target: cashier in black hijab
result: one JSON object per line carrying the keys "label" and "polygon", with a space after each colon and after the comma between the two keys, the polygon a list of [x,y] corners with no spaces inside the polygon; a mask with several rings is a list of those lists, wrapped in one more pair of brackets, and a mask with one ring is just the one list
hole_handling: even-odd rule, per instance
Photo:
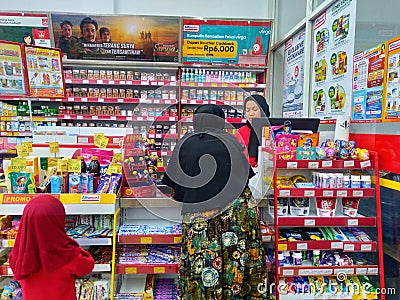
{"label": "cashier in black hijab", "polygon": [[175,147],[162,182],[171,187],[174,191],[173,197],[176,201],[183,202],[182,214],[217,209],[222,209],[241,196],[246,189],[248,181],[254,174],[243,152],[244,148],[235,137],[223,130],[225,123],[224,111],[217,105],[209,104],[200,106],[194,111],[194,132],[186,134]]}

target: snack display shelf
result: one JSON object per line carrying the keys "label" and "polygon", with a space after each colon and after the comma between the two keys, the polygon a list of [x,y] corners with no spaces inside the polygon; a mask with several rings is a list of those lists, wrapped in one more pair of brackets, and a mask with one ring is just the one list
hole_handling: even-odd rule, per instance
{"label": "snack display shelf", "polygon": [[93,115],[85,115],[65,114],[59,114],[57,119],[68,120],[93,120],[116,121],[165,121],[174,122],[178,120],[178,117],[164,116],[156,116],[152,117],[146,116],[115,116]]}
{"label": "snack display shelf", "polygon": [[[82,214],[114,214],[119,206],[116,195],[112,194],[53,194],[51,195],[59,199],[64,205],[67,215]],[[25,205],[34,197],[40,194],[0,194],[0,214],[7,215],[22,215]]]}
{"label": "snack display shelf", "polygon": [[350,197],[363,198],[374,197],[375,193],[375,189],[373,188],[312,188],[277,188],[276,190],[278,197],[323,197],[334,198],[341,197],[352,198]]}
{"label": "snack display shelf", "polygon": [[59,118],[52,116],[33,116],[32,118],[28,116],[0,116],[0,121],[32,121],[47,121],[51,122],[59,120],[57,119]]}
{"label": "snack display shelf", "polygon": [[242,106],[244,105],[244,101],[230,101],[212,100],[196,100],[182,99],[181,102],[181,104],[191,104],[198,105],[207,104],[226,105],[233,105]]}
{"label": "snack display shelf", "polygon": [[327,160],[323,161],[319,160],[276,160],[276,169],[317,169],[321,168],[326,169],[371,169],[373,164],[370,160]]}
{"label": "snack display shelf", "polygon": [[100,97],[68,97],[63,100],[65,102],[76,102],[81,103],[79,102],[100,103],[116,103],[139,104],[166,104],[170,105],[178,103],[176,99],[152,99],[130,98],[122,98]]}
{"label": "snack display shelf", "polygon": [[329,276],[341,274],[352,275],[379,275],[379,270],[378,265],[362,265],[340,266],[312,266],[312,263],[308,261],[303,261],[303,265],[299,266],[287,266],[279,267],[279,275],[283,277],[302,276]]}
{"label": "snack display shelf", "polygon": [[181,234],[143,234],[139,235],[119,235],[118,238],[118,242],[121,244],[177,244],[181,243],[182,239],[182,238]]}
{"label": "snack display shelf", "polygon": [[287,250],[292,251],[320,250],[342,250],[345,252],[375,252],[377,247],[377,242],[373,241],[365,242],[357,242],[334,240],[322,240],[318,241],[296,241],[286,242],[278,241],[278,251],[285,251]]}
{"label": "snack display shelf", "polygon": [[[225,119],[227,123],[238,123],[236,124],[246,123],[246,119],[244,118],[227,118]],[[182,117],[181,121],[184,122],[189,122],[187,123],[193,122],[193,117]]]}
{"label": "snack display shelf", "polygon": [[68,84],[80,84],[103,85],[118,85],[141,86],[162,86],[166,85],[173,86],[177,86],[177,82],[175,81],[155,81],[143,80],[145,81],[139,80],[116,80],[100,79],[96,79],[68,78],[70,79],[65,79],[65,83]]}
{"label": "snack display shelf", "polygon": [[334,217],[319,217],[315,214],[311,214],[308,216],[278,216],[278,222],[280,227],[318,227],[334,226],[337,227],[345,226],[352,227],[376,227],[376,217],[366,217],[359,215],[355,217],[351,217],[343,215],[337,215]]}
{"label": "snack display shelf", "polygon": [[[111,270],[111,265],[109,264],[95,264],[94,268],[92,272],[110,272]],[[12,269],[8,266],[0,266],[0,276],[13,276],[13,274]]]}
{"label": "snack display shelf", "polygon": [[[97,237],[93,238],[81,237],[80,238],[76,238],[75,241],[81,246],[90,246],[94,245],[98,246],[102,245],[107,246],[112,245],[112,238],[110,237]],[[1,247],[4,248],[9,248],[13,247],[15,243],[15,239],[2,239],[1,242]]]}
{"label": "snack display shelf", "polygon": [[[156,139],[178,139],[179,135],[177,134],[165,134],[158,133],[154,134],[147,134],[147,138]],[[168,152],[166,151],[165,151],[163,152]]]}
{"label": "snack display shelf", "polygon": [[245,88],[266,88],[266,84],[252,83],[232,82],[185,82],[181,82],[181,86],[184,87],[213,87],[230,88],[234,87]]}
{"label": "snack display shelf", "polygon": [[0,149],[0,154],[7,155],[14,155],[16,154],[16,150],[14,149]]}
{"label": "snack display shelf", "polygon": [[32,136],[32,131],[0,131],[0,137],[28,137]]}
{"label": "snack display shelf", "polygon": [[151,151],[150,149],[150,153],[154,155],[161,156],[170,156],[172,155],[172,151]]}
{"label": "snack display shelf", "polygon": [[[98,147],[93,143],[80,143],[78,138],[79,146],[81,148],[93,148]],[[120,149],[121,147],[122,146],[118,143],[119,144],[114,143],[110,143],[108,144],[107,145],[107,149]],[[78,145],[74,144],[59,144],[59,147],[62,148],[71,148],[76,149]],[[34,143],[36,144],[32,144],[33,147],[38,148],[48,148],[49,146],[49,144],[38,144]]]}
{"label": "snack display shelf", "polygon": [[119,274],[176,274],[178,271],[178,264],[176,263],[174,264],[116,264],[116,273]]}

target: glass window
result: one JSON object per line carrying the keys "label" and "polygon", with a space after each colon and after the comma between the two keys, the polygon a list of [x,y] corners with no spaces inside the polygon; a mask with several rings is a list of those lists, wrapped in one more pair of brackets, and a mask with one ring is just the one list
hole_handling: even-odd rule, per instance
{"label": "glass window", "polygon": [[307,0],[295,0],[297,1],[289,0],[280,0],[276,1],[277,9],[277,15],[275,19],[277,21],[276,41],[280,40],[296,25],[303,19],[306,17]]}
{"label": "glass window", "polygon": [[283,79],[284,57],[284,49],[285,45],[283,45],[274,52],[274,73],[270,79],[272,82],[273,87],[272,91],[273,91],[272,99],[269,101],[272,105],[272,117],[282,117],[283,93]]}
{"label": "glass window", "polygon": [[313,0],[313,9],[317,8],[319,5],[326,1],[327,0]]}

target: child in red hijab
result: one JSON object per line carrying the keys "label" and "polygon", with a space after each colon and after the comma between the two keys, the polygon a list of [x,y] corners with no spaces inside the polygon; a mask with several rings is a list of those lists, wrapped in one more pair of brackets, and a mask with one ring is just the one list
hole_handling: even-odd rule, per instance
{"label": "child in red hijab", "polygon": [[23,297],[24,300],[60,299],[67,300],[76,300],[75,283],[75,277],[90,274],[94,267],[94,260],[88,252],[79,247],[76,241],[67,236],[65,230],[65,210],[63,204],[57,199],[49,195],[40,195],[31,200],[24,209],[15,243],[10,256],[10,265],[13,271],[15,279],[19,281],[22,287]]}

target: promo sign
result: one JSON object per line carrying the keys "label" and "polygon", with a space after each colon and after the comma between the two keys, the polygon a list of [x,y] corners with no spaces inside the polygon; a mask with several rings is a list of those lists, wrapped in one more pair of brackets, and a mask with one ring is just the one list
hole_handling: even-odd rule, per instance
{"label": "promo sign", "polygon": [[319,118],[326,123],[333,122],[338,115],[350,116],[351,99],[352,91],[352,67],[351,59],[354,53],[354,48],[356,17],[356,0],[344,0],[336,2],[324,12],[314,21],[313,44],[313,66],[314,70],[312,80],[311,117],[315,117]]}
{"label": "promo sign", "polygon": [[221,20],[213,20],[183,19],[183,25],[182,60],[183,64],[213,64],[230,65],[253,66],[267,66],[270,40],[271,30],[271,21],[243,21]]}
{"label": "promo sign", "polygon": [[68,58],[83,59],[120,60],[139,61],[178,62],[179,40],[179,18],[175,17],[133,16],[93,16],[70,14],[53,14],[51,15],[55,47],[60,48],[63,53],[67,54]]}
{"label": "promo sign", "polygon": [[51,47],[51,42],[48,27],[48,18],[47,14],[18,13],[10,12],[0,12],[0,40],[5,40],[24,44],[48,47]]}
{"label": "promo sign", "polygon": [[304,42],[305,32],[303,29],[301,32],[295,35],[285,44],[284,77],[283,76],[284,94],[282,109],[284,118],[300,118],[304,116],[303,105],[304,74]]}
{"label": "promo sign", "polygon": [[400,36],[387,42],[387,61],[386,74],[387,84],[385,94],[386,92],[386,101],[384,107],[384,121],[400,121],[400,77]]}

